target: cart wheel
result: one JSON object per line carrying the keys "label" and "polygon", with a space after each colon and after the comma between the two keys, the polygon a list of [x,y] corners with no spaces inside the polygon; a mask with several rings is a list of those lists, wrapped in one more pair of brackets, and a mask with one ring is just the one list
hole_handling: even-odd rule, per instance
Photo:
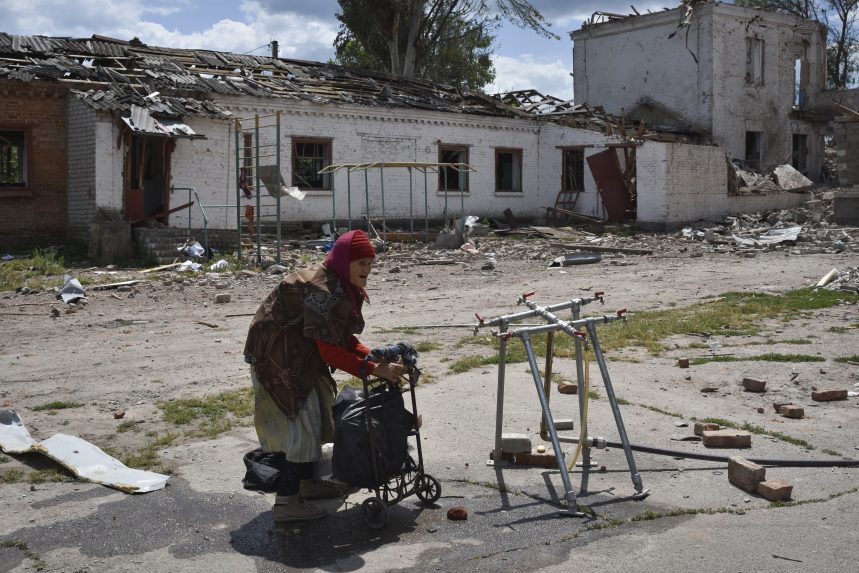
{"label": "cart wheel", "polygon": [[415,492],[419,499],[425,503],[430,504],[435,502],[441,497],[441,486],[439,480],[428,474],[422,474],[417,477],[415,488]]}
{"label": "cart wheel", "polygon": [[362,515],[369,528],[377,530],[383,528],[388,522],[387,508],[383,501],[377,497],[372,497],[364,500],[362,504]]}

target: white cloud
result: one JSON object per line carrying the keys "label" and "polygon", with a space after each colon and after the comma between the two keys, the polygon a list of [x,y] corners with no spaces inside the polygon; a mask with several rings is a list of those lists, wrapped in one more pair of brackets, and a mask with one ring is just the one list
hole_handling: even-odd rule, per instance
{"label": "white cloud", "polygon": [[563,99],[573,99],[573,80],[570,75],[571,67],[559,58],[540,58],[531,54],[522,54],[515,57],[495,55],[493,59],[496,71],[496,81],[484,88],[488,93],[495,93],[526,89],[535,89],[545,95],[550,95]]}

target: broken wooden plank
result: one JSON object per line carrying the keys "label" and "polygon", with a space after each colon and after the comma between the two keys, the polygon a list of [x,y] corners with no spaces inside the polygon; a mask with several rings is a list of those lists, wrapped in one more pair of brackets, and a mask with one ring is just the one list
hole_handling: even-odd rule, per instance
{"label": "broken wooden plank", "polygon": [[653,253],[653,249],[618,247],[598,246],[586,244],[562,243],[550,243],[551,246],[569,249],[575,249],[598,252],[612,252],[628,254],[637,254],[648,255]]}
{"label": "broken wooden plank", "polygon": [[145,273],[154,272],[162,270],[166,270],[172,268],[177,267],[183,264],[182,262],[178,262],[174,263],[143,270],[140,272]]}
{"label": "broken wooden plank", "polygon": [[113,283],[93,285],[89,286],[89,290],[107,290],[114,289],[118,288],[122,286],[132,286],[137,284],[141,282],[140,280],[131,280],[127,281]]}

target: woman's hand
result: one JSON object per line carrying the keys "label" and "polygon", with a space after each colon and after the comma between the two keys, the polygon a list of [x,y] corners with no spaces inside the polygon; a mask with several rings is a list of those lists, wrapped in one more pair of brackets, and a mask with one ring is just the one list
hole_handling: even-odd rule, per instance
{"label": "woman's hand", "polygon": [[385,379],[393,383],[398,383],[405,370],[404,366],[402,364],[394,363],[379,363],[372,373],[374,376]]}

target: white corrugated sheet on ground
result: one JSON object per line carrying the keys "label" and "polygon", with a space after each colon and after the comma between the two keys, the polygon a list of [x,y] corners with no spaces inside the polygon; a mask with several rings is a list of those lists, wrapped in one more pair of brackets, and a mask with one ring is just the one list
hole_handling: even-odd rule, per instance
{"label": "white corrugated sheet on ground", "polygon": [[0,449],[6,453],[17,453],[38,452],[46,455],[71,471],[79,478],[111,487],[130,493],[145,493],[161,489],[165,486],[169,476],[143,470],[129,468],[94,445],[80,438],[63,434],[57,434],[39,443],[32,439],[16,410],[0,410]]}

